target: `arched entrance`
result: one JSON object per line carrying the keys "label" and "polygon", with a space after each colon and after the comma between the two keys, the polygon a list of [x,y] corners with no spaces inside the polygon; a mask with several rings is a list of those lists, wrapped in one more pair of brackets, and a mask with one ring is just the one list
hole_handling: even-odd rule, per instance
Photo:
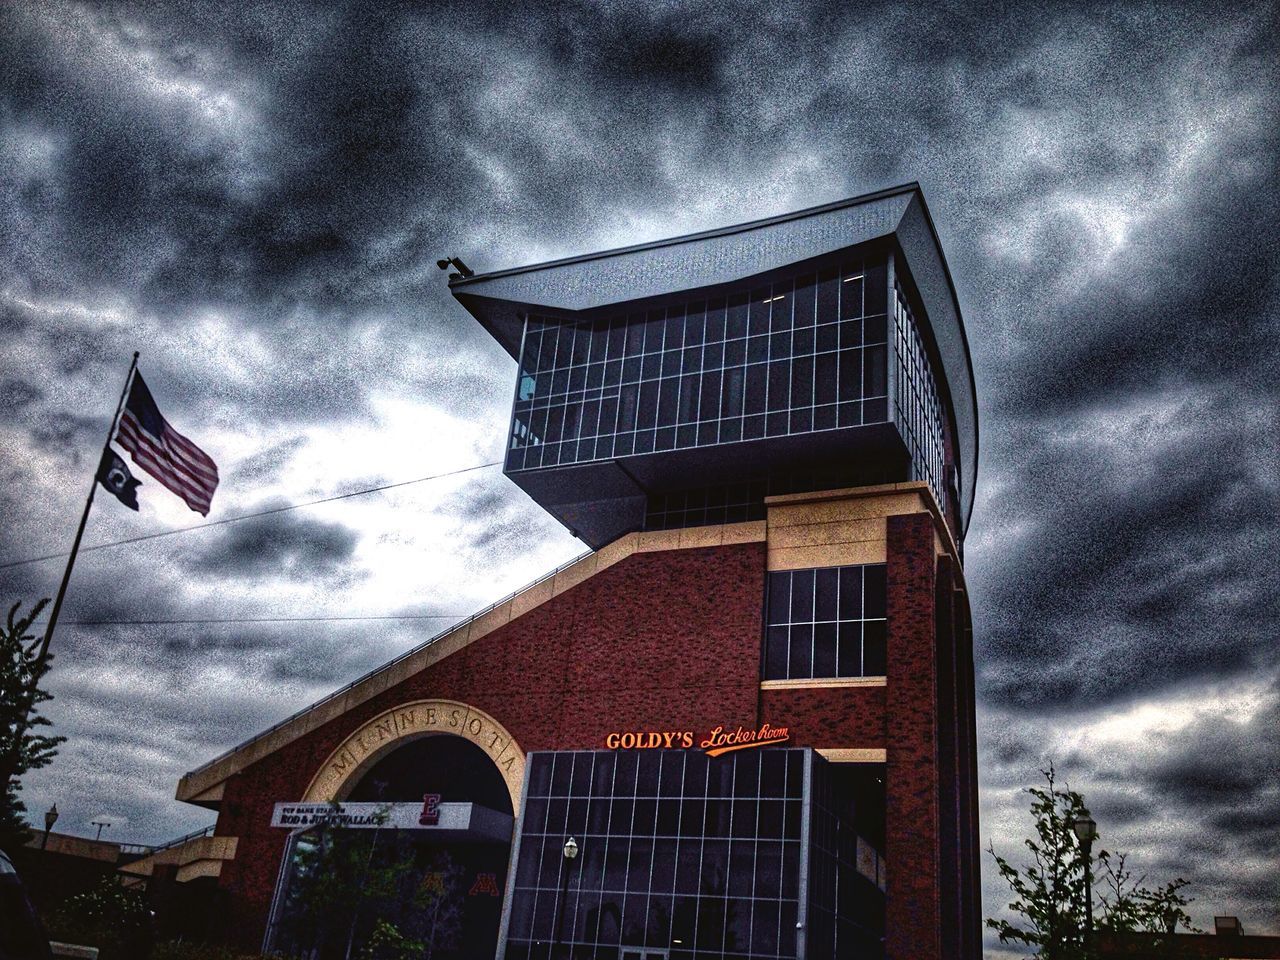
{"label": "arched entrance", "polygon": [[459,736],[479,746],[500,772],[507,786],[513,809],[518,806],[526,756],[510,733],[493,717],[479,708],[453,700],[433,699],[412,702],[391,709],[369,721],[346,738],[328,757],[308,787],[302,799],[309,802],[323,802],[345,799],[348,793],[374,763],[405,739],[436,733]]}
{"label": "arched entrance", "polygon": [[489,762],[482,748],[460,736],[447,734],[429,734],[399,743],[378,759],[345,793],[343,800],[350,802],[386,801],[421,801],[425,795],[436,795],[444,803],[474,803],[509,816],[513,816],[513,804],[505,782],[495,765]]}
{"label": "arched entrance", "polygon": [[489,714],[456,701],[430,700],[403,705],[378,716],[355,731],[332,752],[313,779],[297,809],[311,811],[320,821],[295,828],[285,851],[266,946],[288,956],[319,960],[350,960],[378,937],[384,945],[405,944],[404,954],[446,960],[491,959],[495,951],[525,756],[508,732]]}

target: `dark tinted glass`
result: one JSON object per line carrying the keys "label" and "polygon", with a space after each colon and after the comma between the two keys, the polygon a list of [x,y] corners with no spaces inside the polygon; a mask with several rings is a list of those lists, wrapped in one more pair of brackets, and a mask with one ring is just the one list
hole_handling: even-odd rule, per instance
{"label": "dark tinted glass", "polygon": [[[834,568],[773,572],[768,575],[767,612],[762,661],[763,679],[770,680],[870,676],[883,676],[885,667],[884,646],[886,606],[885,565],[876,564]],[[878,644],[870,657],[864,656],[863,632],[867,624],[875,625],[870,637]]]}
{"label": "dark tinted glass", "polygon": [[[529,319],[522,346],[507,465],[511,471],[859,425],[861,408],[850,406],[842,416],[840,404],[856,405],[869,398],[886,402],[874,412],[886,418],[888,314],[864,304],[867,283],[861,262],[817,275],[802,274],[723,298],[692,301],[585,323],[534,316]],[[870,285],[885,282],[883,262]]]}

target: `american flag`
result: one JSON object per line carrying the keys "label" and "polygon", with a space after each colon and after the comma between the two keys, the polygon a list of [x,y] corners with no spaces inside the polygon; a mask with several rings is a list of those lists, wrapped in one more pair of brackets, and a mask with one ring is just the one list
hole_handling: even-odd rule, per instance
{"label": "american flag", "polygon": [[151,393],[140,375],[135,373],[116,435],[116,441],[129,452],[134,462],[163,485],[183,499],[192,510],[207,516],[219,479],[216,463],[192,442],[174,429],[159,412]]}

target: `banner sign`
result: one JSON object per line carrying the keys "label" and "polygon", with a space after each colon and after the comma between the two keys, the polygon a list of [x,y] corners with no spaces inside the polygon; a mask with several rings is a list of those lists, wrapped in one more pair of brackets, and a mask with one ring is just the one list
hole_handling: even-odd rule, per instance
{"label": "banner sign", "polygon": [[382,827],[393,829],[441,829],[464,830],[469,827],[471,819],[471,803],[441,803],[439,794],[427,794],[422,802],[379,803],[375,802],[317,803],[276,803],[270,826],[294,829],[326,824],[347,828],[375,829]]}
{"label": "banner sign", "polygon": [[718,756],[725,753],[748,748],[760,747],[782,743],[790,739],[788,727],[776,727],[766,723],[757,728],[716,726],[706,737],[697,738],[693,731],[645,731],[610,733],[605,737],[605,746],[609,749],[691,749],[695,743],[710,756]]}

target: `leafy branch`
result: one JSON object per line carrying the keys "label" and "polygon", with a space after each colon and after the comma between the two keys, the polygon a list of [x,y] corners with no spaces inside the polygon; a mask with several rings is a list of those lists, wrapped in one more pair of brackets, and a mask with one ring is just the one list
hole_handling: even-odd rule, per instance
{"label": "leafy branch", "polygon": [[19,780],[26,772],[48,766],[65,737],[47,735],[38,731],[51,723],[39,714],[38,707],[53,697],[39,686],[51,663],[52,654],[40,655],[40,639],[29,632],[32,625],[48,602],[48,598],[38,601],[26,615],[19,616],[20,602],[9,608],[4,630],[0,634],[0,843],[24,843],[29,835],[29,830],[22,815],[26,808],[18,795],[20,788]]}
{"label": "leafy branch", "polygon": [[[1145,887],[1146,875],[1135,880],[1127,864],[1127,855],[1100,850],[1096,858],[1086,856],[1074,834],[1073,823],[1088,812],[1081,793],[1059,788],[1053,766],[1041,771],[1047,786],[1027,789],[1032,798],[1030,811],[1035,819],[1035,836],[1022,841],[1031,859],[1019,869],[989,847],[1000,876],[1009,886],[1014,899],[1006,905],[1020,920],[990,918],[985,921],[1003,943],[1019,943],[1034,949],[1034,956],[1051,960],[1091,960],[1096,956],[1087,936],[1091,911],[1096,930],[1114,933],[1151,933],[1169,936],[1180,928],[1197,933],[1185,908],[1191,901],[1181,893],[1189,882],[1181,878],[1156,888]],[[1088,885],[1100,874],[1102,882],[1096,905],[1101,911],[1092,911],[1087,899]]]}

